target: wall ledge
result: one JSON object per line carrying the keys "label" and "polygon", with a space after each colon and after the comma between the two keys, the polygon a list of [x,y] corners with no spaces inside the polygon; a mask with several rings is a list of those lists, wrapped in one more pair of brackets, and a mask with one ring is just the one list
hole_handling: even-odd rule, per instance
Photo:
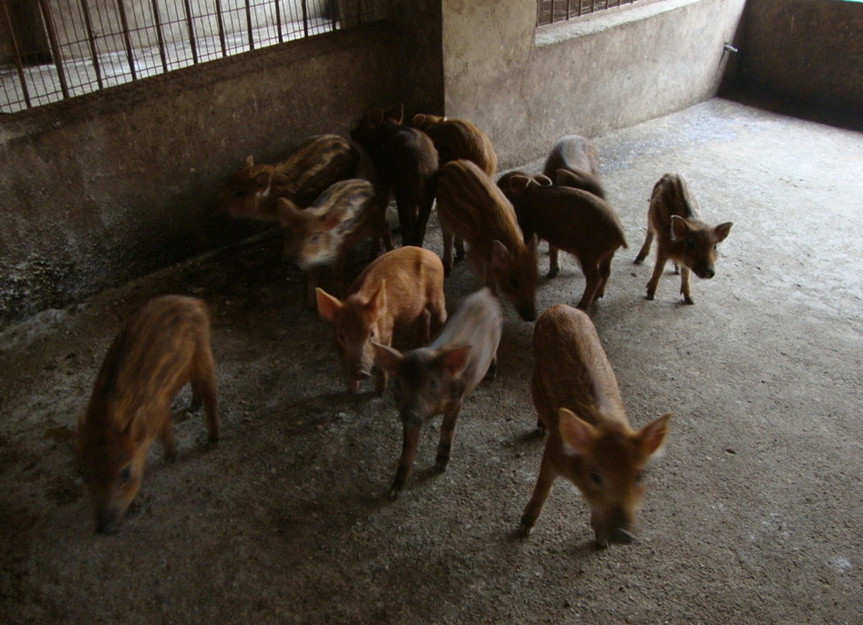
{"label": "wall ledge", "polygon": [[705,0],[655,0],[651,2],[627,5],[571,19],[567,21],[539,27],[536,32],[535,45],[539,47],[558,44],[568,40],[593,34],[612,29],[622,25],[639,21],[661,14],[677,10],[690,5],[696,4]]}

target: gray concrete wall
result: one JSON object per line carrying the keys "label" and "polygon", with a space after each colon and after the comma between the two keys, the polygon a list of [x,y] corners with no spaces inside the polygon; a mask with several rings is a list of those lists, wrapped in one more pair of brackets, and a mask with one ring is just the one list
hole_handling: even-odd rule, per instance
{"label": "gray concrete wall", "polygon": [[251,230],[211,211],[221,182],[241,165],[248,153],[263,161],[275,158],[311,134],[331,131],[346,135],[357,113],[375,104],[399,100],[398,63],[391,51],[398,45],[392,27],[385,22],[346,32],[334,33],[234,57],[15,115],[0,115],[0,305],[0,325],[49,307],[65,305],[97,291],[248,235]]}
{"label": "gray concrete wall", "polygon": [[496,0],[443,0],[444,84],[447,116],[469,118],[490,133],[503,167],[513,166],[544,154],[558,137],[572,132],[592,136],[647,120],[709,98],[716,93],[728,55],[723,56],[723,43],[733,40],[746,0],[667,0],[617,9],[563,24],[535,29],[536,11],[535,2],[502,3]]}
{"label": "gray concrete wall", "polygon": [[765,91],[789,101],[825,108],[855,110],[858,117],[863,109],[863,3],[838,0],[748,0],[744,34],[740,49],[740,78],[746,88]]}

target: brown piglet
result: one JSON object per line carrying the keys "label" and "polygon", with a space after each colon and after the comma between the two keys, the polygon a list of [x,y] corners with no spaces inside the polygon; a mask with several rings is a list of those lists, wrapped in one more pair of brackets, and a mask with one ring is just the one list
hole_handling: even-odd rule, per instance
{"label": "brown piglet", "polygon": [[548,432],[540,470],[533,494],[523,513],[520,529],[523,536],[529,535],[539,516],[556,478],[561,475],[575,484],[590,507],[592,527],[599,547],[612,543],[631,543],[634,539],[634,529],[645,492],[644,471],[649,458],[660,452],[669,433],[669,413],[636,431],[630,426],[614,373],[592,322],[584,312],[565,305],[556,305],[545,312],[536,323],[533,342],[534,366],[531,382],[531,395],[539,417],[539,428]]}
{"label": "brown piglet", "polygon": [[614,254],[618,248],[627,246],[622,226],[614,209],[606,202],[594,194],[578,189],[551,184],[545,176],[534,177],[518,172],[510,172],[499,179],[498,184],[513,205],[520,225],[526,237],[536,235],[548,241],[550,261],[549,278],[556,276],[559,271],[558,249],[563,250],[576,256],[585,275],[586,285],[578,307],[584,309],[604,295]]}
{"label": "brown piglet", "polygon": [[489,176],[471,161],[457,160],[446,164],[440,169],[437,191],[437,210],[442,229],[444,248],[444,267],[447,274],[451,271],[453,262],[452,253],[453,236],[461,236],[469,246],[468,257],[493,292],[499,291],[512,302],[522,319],[529,321],[536,320],[537,252],[537,240],[528,236],[526,244],[513,207]]}
{"label": "brown piglet", "polygon": [[438,154],[431,139],[422,131],[402,125],[403,115],[403,105],[397,105],[386,110],[375,108],[366,113],[351,131],[351,138],[363,146],[368,152],[382,184],[393,191],[395,195],[401,231],[402,244],[422,246],[428,221],[434,201],[435,178],[439,166]]}
{"label": "brown piglet", "polygon": [[348,141],[337,135],[328,134],[312,136],[297,147],[282,161],[272,164],[256,164],[252,156],[248,157],[243,167],[226,181],[220,195],[222,208],[233,217],[245,217],[262,220],[273,221],[278,219],[277,198],[287,198],[299,207],[307,207],[332,184],[340,180],[351,178],[355,175],[359,164],[359,153]]}
{"label": "brown piglet", "polygon": [[441,333],[429,346],[402,353],[388,346],[374,343],[377,365],[393,377],[392,389],[403,426],[403,448],[395,479],[390,490],[390,496],[394,498],[406,487],[412,469],[422,426],[437,414],[444,414],[435,463],[439,471],[444,470],[449,460],[454,429],[465,397],[481,382],[489,370],[496,368],[496,357],[502,331],[503,315],[497,300],[486,287],[467,297],[448,321]]}
{"label": "brown piglet", "polygon": [[[344,302],[320,289],[316,290],[318,311],[323,318],[333,324],[338,348],[344,369],[349,392],[357,392],[361,381],[370,378],[374,363],[374,351],[372,341],[385,345],[391,345],[394,330],[418,323],[418,344],[424,345],[446,320],[443,267],[440,258],[431,251],[413,246],[405,246],[383,254],[368,266],[353,283]],[[376,367],[376,391],[379,396],[386,390],[387,376],[384,370]]]}
{"label": "brown piglet", "polygon": [[166,460],[171,461],[177,456],[170,407],[172,399],[186,383],[191,383],[193,409],[204,404],[209,442],[218,442],[220,429],[217,408],[217,389],[214,360],[210,344],[210,321],[207,306],[202,300],[181,296],[164,296],[153,299],[137,314],[127,322],[110,347],[96,379],[88,406],[78,423],[78,462],[93,499],[97,531],[101,533],[117,533],[127,512],[136,500],[142,481],[148,451],[153,440],[158,438],[162,444]]}
{"label": "brown piglet", "polygon": [[[497,168],[497,156],[490,139],[481,129],[471,122],[460,119],[450,119],[443,116],[418,113],[413,118],[412,125],[426,133],[432,140],[438,152],[440,165],[456,160],[462,159],[471,161],[491,177],[495,175]],[[456,260],[460,260],[465,257],[464,243],[460,237],[455,237]]]}
{"label": "brown piglet", "polygon": [[497,157],[491,141],[487,135],[473,123],[466,120],[448,118],[441,116],[420,113],[415,115],[412,121],[412,126],[423,131],[430,137],[438,152],[441,165],[454,160],[464,159],[474,162],[489,176],[494,176],[497,169]]}
{"label": "brown piglet", "polygon": [[302,270],[309,273],[307,305],[314,307],[315,295],[320,269],[326,266],[333,266],[337,292],[342,295],[345,262],[348,252],[352,246],[369,236],[374,239],[373,258],[379,254],[382,245],[388,250],[394,249],[388,223],[386,219],[387,201],[386,193],[365,179],[349,179],[332,184],[308,209],[301,209],[287,198],[280,198],[278,209],[279,219],[284,231],[284,258],[295,260]]}
{"label": "brown piglet", "polygon": [[675,174],[665,174],[654,186],[649,204],[647,236],[634,262],[640,265],[649,253],[653,239],[657,238],[657,253],[653,274],[647,285],[647,299],[652,301],[667,261],[672,260],[679,269],[681,277],[680,291],[686,304],[693,304],[690,286],[690,271],[704,279],[710,279],[715,275],[716,249],[718,244],[726,239],[733,224],[728,221],[714,227],[702,222],[700,209],[682,176]]}
{"label": "brown piglet", "polygon": [[549,154],[544,165],[543,174],[558,185],[582,189],[605,200],[605,192],[597,174],[597,159],[596,150],[592,143],[584,137],[577,135],[566,135],[556,142]]}

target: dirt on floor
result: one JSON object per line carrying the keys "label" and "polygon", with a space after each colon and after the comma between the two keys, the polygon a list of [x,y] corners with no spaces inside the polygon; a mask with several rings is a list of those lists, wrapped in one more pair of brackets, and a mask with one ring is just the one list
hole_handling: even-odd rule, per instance
{"label": "dirt on floor", "polygon": [[[281,265],[279,236],[267,236],[176,267],[62,310],[50,310],[5,330],[0,344],[0,623],[11,624],[298,623],[464,624],[468,623],[863,624],[863,421],[860,414],[863,347],[863,135],[717,100],[598,139],[603,182],[628,234],[629,249],[617,252],[606,296],[590,310],[618,379],[631,421],[638,427],[669,411],[675,413],[665,456],[652,462],[637,544],[595,549],[586,505],[573,485],[559,481],[531,537],[521,540],[514,531],[533,488],[543,447],[529,393],[533,328],[507,305],[497,378],[480,385],[464,404],[447,472],[432,472],[439,418],[423,431],[413,482],[396,502],[386,498],[401,446],[401,428],[390,396],[375,397],[369,383],[354,397],[345,392],[330,326],[302,307],[305,280],[297,270]],[[73,463],[75,427],[104,354],[122,322],[154,295],[183,292],[204,298],[212,309],[224,439],[209,449],[202,414],[186,418],[187,389],[176,399],[179,461],[165,466],[159,446],[153,445],[142,490],[143,511],[114,536],[96,535],[90,501]],[[712,280],[693,281],[694,306],[683,306],[677,276],[665,274],[654,302],[643,298],[654,255],[641,267],[631,264],[645,233],[647,201],[653,184],[665,171],[685,174],[708,222],[734,221]],[[585,281],[573,257],[563,255],[561,275],[540,283],[537,308],[578,301]],[[445,285],[450,311],[480,283],[464,262]],[[351,268],[356,273],[369,249],[358,249]],[[441,250],[436,221],[427,246]],[[543,243],[539,271],[548,267]]]}

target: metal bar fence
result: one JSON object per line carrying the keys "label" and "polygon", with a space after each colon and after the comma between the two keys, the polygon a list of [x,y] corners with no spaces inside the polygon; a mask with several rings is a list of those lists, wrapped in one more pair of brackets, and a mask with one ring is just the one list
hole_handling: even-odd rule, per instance
{"label": "metal bar fence", "polygon": [[587,15],[641,1],[638,0],[537,0],[537,25],[540,26],[568,20],[574,17]]}
{"label": "metal bar fence", "polygon": [[381,20],[387,16],[389,0],[115,0],[111,2],[87,0],[36,0],[0,0],[0,113],[13,113],[186,67],[278,44]]}

